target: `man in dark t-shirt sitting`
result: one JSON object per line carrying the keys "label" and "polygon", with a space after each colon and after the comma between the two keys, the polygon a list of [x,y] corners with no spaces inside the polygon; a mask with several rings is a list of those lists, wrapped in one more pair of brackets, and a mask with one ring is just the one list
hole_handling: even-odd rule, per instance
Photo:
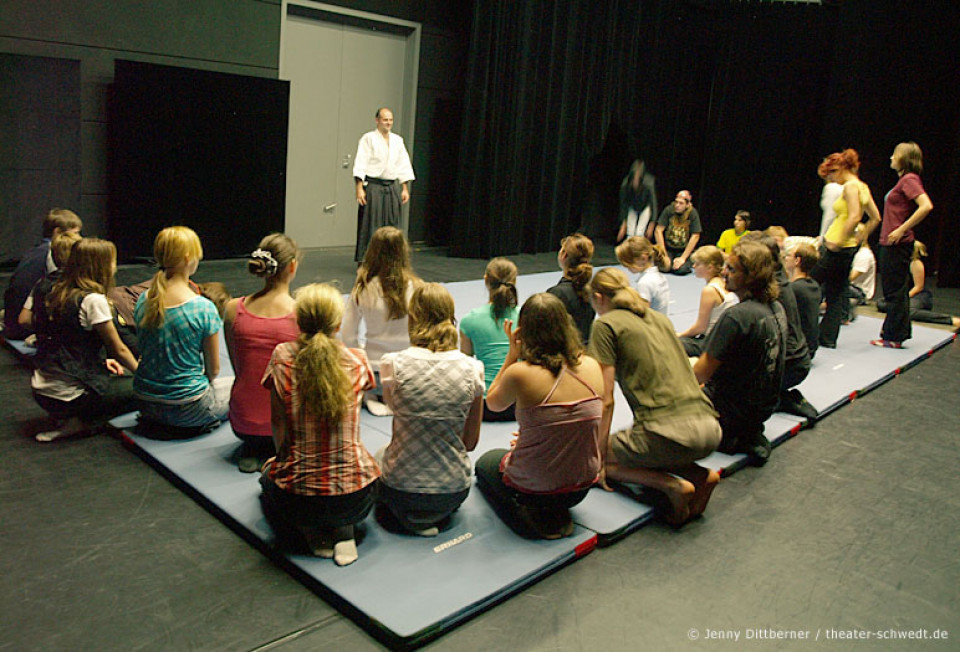
{"label": "man in dark t-shirt sitting", "polygon": [[709,335],[704,352],[694,365],[694,372],[719,413],[723,437],[718,451],[729,453],[746,453],[750,463],[757,466],[765,465],[772,447],[764,435],[764,424],[777,406],[784,369],[787,327],[785,314],[777,299],[779,291],[774,272],[774,262],[769,249],[759,242],[739,242],[733,247],[722,272],[728,290],[737,294],[741,301],[724,312]]}

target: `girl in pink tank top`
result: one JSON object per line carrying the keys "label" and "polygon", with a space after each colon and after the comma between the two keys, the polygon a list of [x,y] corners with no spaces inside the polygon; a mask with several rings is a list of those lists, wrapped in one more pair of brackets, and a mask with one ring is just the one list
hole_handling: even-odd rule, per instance
{"label": "girl in pink tank top", "polygon": [[519,327],[514,331],[509,320],[504,327],[510,341],[510,348],[503,366],[488,390],[486,399],[489,410],[502,411],[515,404],[519,431],[512,450],[491,450],[476,462],[478,485],[510,527],[523,537],[553,539],[571,535],[575,529],[568,509],[583,500],[590,487],[598,478],[601,466],[599,440],[602,412],[603,377],[598,362],[585,355],[580,335],[562,302],[552,294],[542,293],[528,298],[519,314]]}
{"label": "girl in pink tank top", "polygon": [[243,442],[238,466],[241,471],[250,473],[258,470],[266,459],[275,453],[270,420],[270,394],[261,384],[264,371],[276,346],[281,343],[295,340],[300,333],[293,311],[293,299],[290,293],[290,284],[296,274],[300,252],[295,242],[284,234],[274,233],[263,239],[248,261],[248,271],[264,280],[264,287],[257,293],[230,301],[225,309],[224,330],[235,378],[231,393],[229,419],[234,432]]}

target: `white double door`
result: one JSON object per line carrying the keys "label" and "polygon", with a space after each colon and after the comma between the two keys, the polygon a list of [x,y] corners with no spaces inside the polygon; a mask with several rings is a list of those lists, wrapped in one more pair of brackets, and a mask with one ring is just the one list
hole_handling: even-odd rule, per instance
{"label": "white double door", "polygon": [[285,17],[281,78],[291,81],[287,171],[285,231],[303,248],[355,245],[357,224],[357,207],[352,169],[360,135],[375,128],[375,111],[382,106],[394,108],[395,132],[401,123],[405,78],[404,74],[407,39],[403,36],[289,15]]}

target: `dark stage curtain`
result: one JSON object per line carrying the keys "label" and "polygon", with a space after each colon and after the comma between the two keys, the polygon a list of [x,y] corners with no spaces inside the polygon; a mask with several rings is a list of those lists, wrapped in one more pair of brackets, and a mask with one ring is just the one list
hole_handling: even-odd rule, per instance
{"label": "dark stage curtain", "polygon": [[[862,152],[865,178],[879,201],[896,180],[886,163],[896,141],[914,139],[939,159],[943,179],[955,178],[958,102],[911,101],[918,111],[904,122],[905,101],[918,90],[915,81],[934,80],[956,62],[957,38],[931,38],[930,31],[947,33],[933,10],[905,10],[902,3],[831,3],[827,6],[754,2],[571,0],[567,2],[476,0],[465,94],[457,190],[450,255],[485,257],[553,250],[562,236],[582,227],[593,237],[611,240],[617,228],[617,189],[632,159],[641,155],[656,178],[661,207],[683,188],[690,190],[703,219],[705,243],[715,240],[741,207],[755,214],[757,227],[780,223],[793,233],[812,233],[818,229],[820,184],[815,168],[824,155],[851,145]],[[917,61],[899,71],[895,62],[913,57]],[[936,89],[955,95],[955,85]]]}

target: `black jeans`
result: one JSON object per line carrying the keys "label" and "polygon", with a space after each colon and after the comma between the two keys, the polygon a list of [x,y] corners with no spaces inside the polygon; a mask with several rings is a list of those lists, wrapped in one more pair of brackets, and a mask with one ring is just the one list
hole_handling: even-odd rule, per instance
{"label": "black jeans", "polygon": [[811,276],[820,283],[823,289],[827,306],[826,311],[820,323],[820,346],[828,348],[836,348],[841,323],[846,313],[845,305],[850,272],[857,247],[847,247],[835,252],[823,246],[821,250],[821,257],[816,267],[811,271]]}
{"label": "black jeans", "polygon": [[896,342],[902,342],[911,338],[910,308],[909,303],[909,291],[912,286],[912,280],[909,269],[913,250],[913,242],[880,247],[880,255],[879,266],[884,302],[886,306],[886,315],[880,333],[881,338]]}

